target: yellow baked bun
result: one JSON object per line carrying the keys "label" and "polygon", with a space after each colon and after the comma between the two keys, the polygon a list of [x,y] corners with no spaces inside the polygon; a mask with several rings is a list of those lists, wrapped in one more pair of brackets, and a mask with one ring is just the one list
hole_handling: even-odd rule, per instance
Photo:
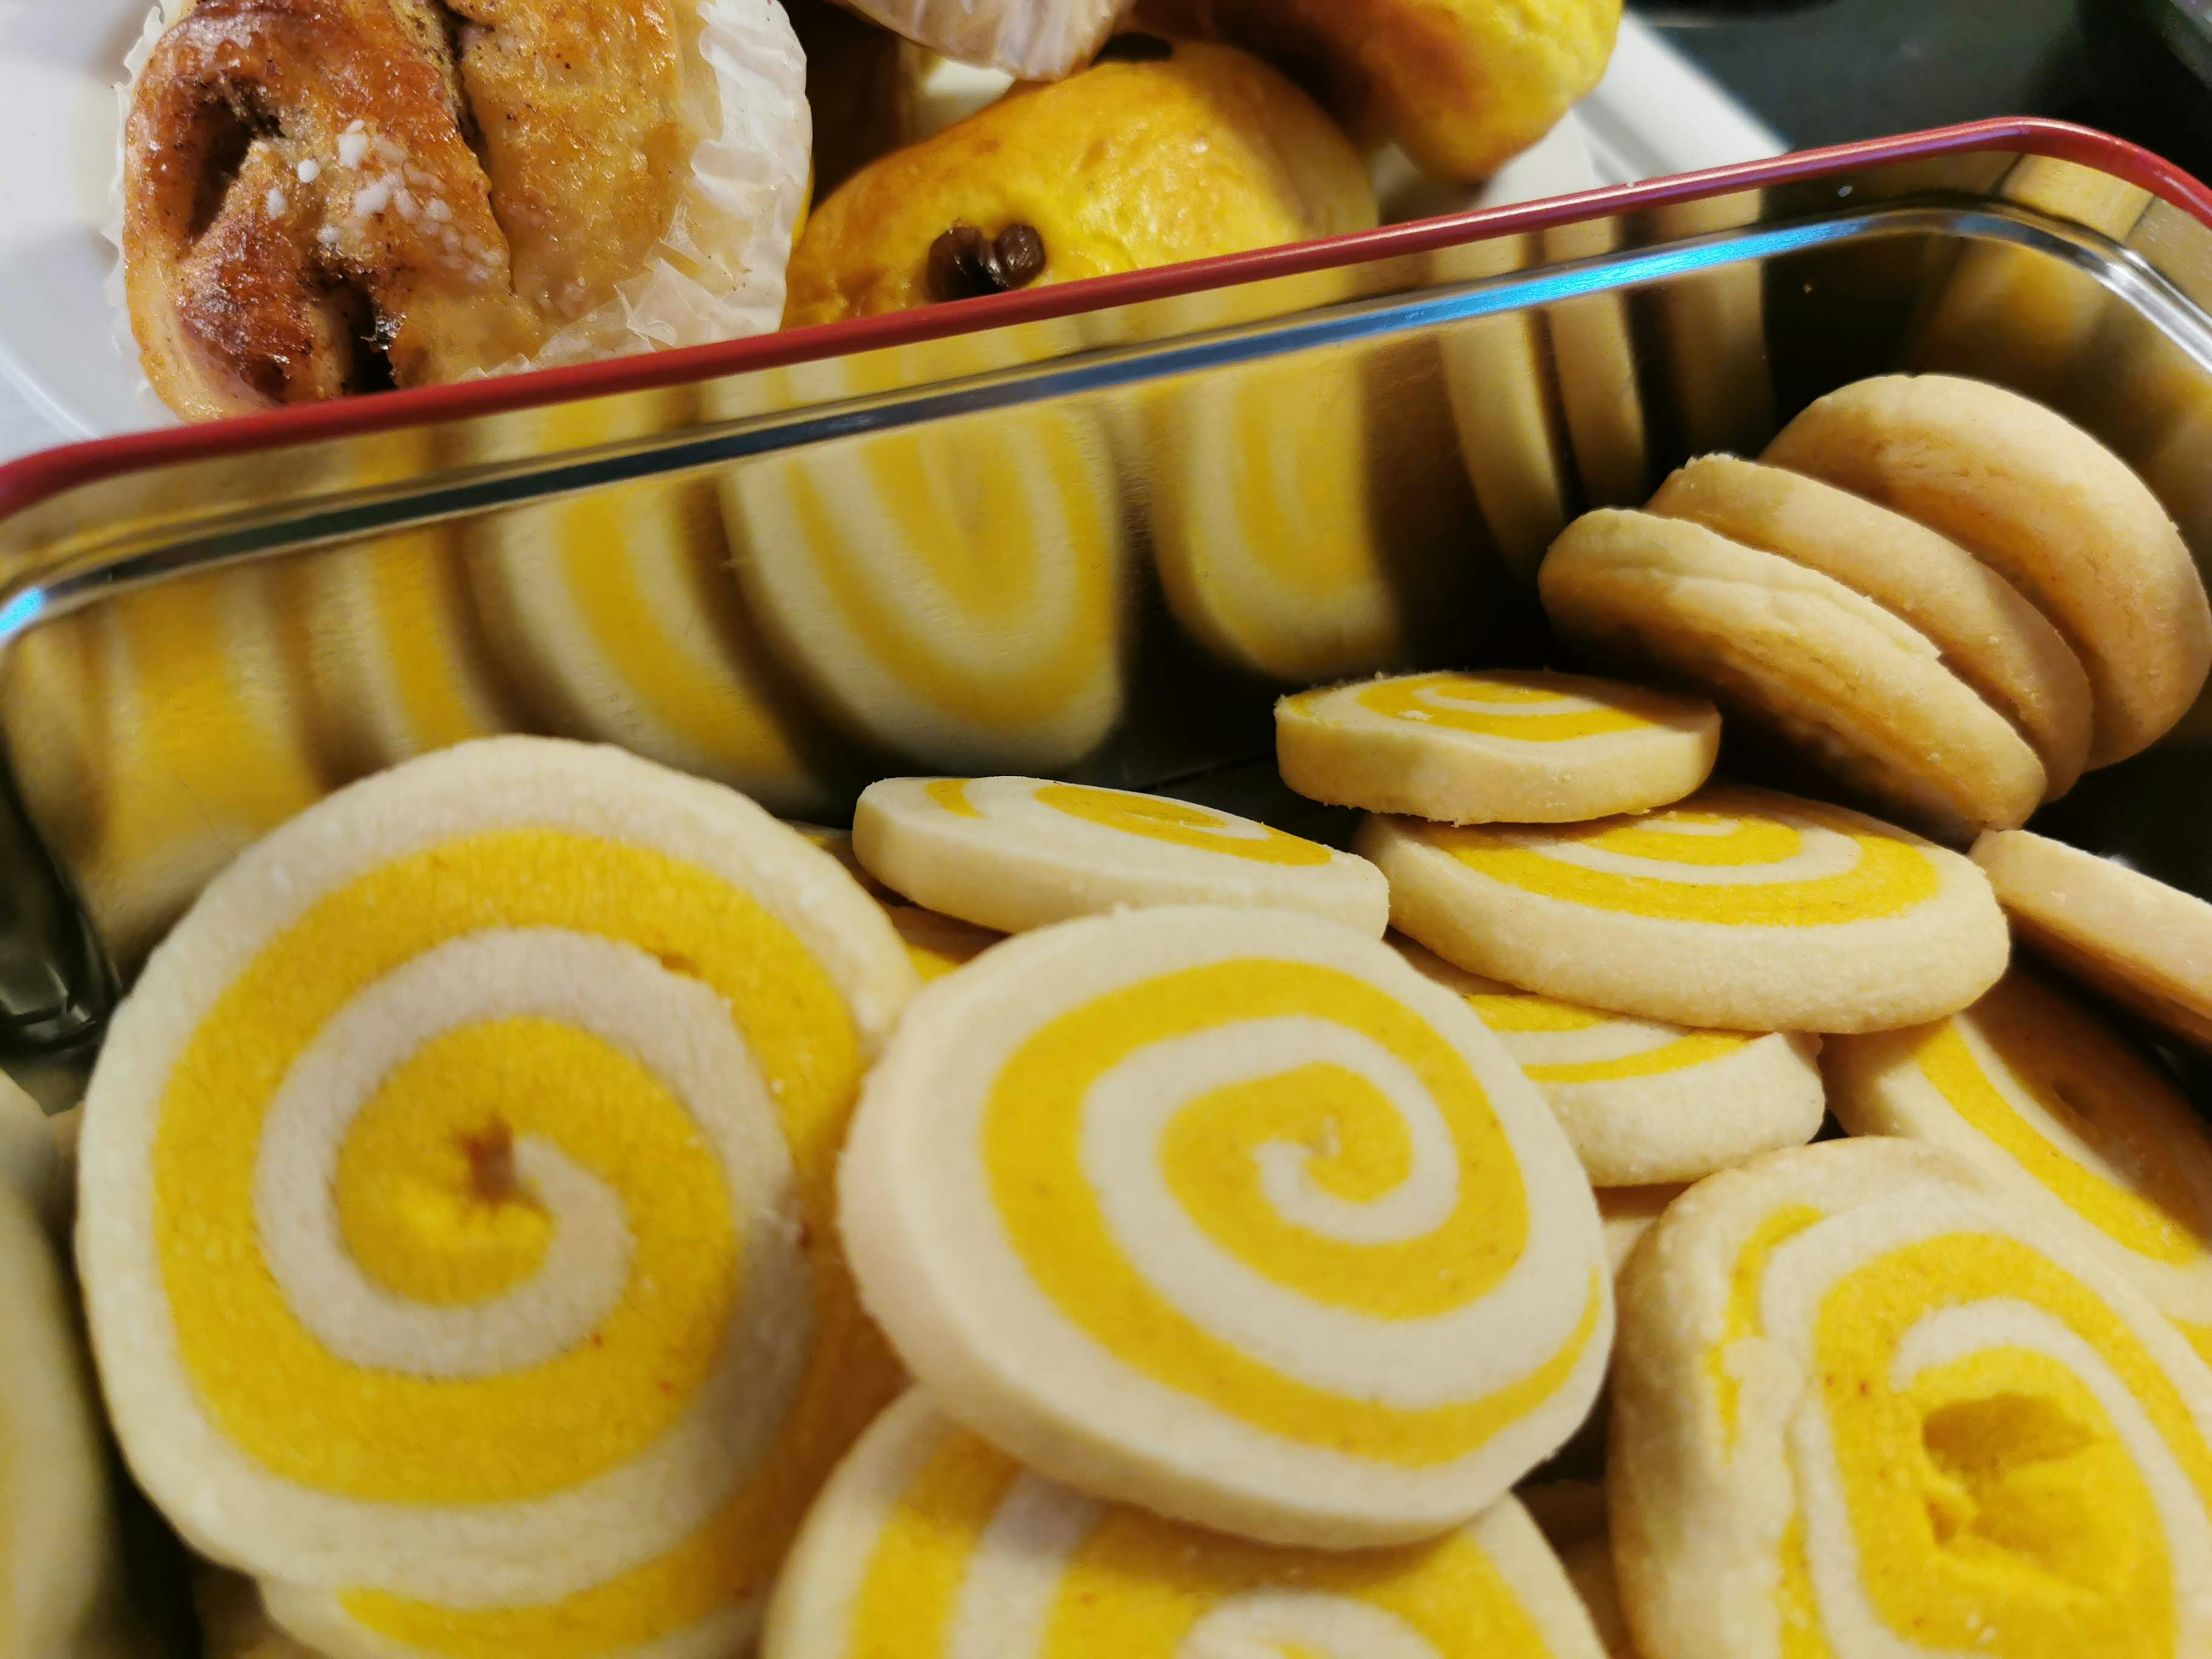
{"label": "yellow baked bun", "polygon": [[1317,72],[1326,99],[1365,141],[1395,140],[1427,171],[1449,179],[1482,179],[1544,135],[1600,79],[1612,54],[1622,9],[1618,0],[1140,0],[1139,21],[1170,32],[1220,38]]}
{"label": "yellow baked bun", "polygon": [[1060,83],[1022,86],[972,117],[860,171],[819,207],[792,258],[786,327],[834,321],[1036,283],[1067,282],[1367,228],[1377,222],[1370,182],[1353,147],[1321,108],[1282,75],[1245,53],[1220,46],[1123,36],[1124,46],[1090,69]]}

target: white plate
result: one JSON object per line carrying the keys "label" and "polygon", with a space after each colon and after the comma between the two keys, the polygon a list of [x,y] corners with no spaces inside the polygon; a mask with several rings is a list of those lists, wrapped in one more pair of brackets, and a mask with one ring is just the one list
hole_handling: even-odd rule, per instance
{"label": "white plate", "polygon": [[[0,155],[7,157],[9,210],[0,216],[0,459],[47,444],[156,426],[166,418],[140,398],[138,368],[114,346],[114,319],[104,292],[112,249],[102,234],[115,156],[117,110],[112,88],[147,13],[144,0],[0,0]],[[1782,143],[1646,28],[1630,19],[1607,80],[1578,112],[1474,197],[1416,179],[1401,158],[1378,162],[1378,180],[1394,218],[1532,199],[1638,178],[1780,153]],[[948,108],[994,95],[990,76],[954,70],[941,90]]]}

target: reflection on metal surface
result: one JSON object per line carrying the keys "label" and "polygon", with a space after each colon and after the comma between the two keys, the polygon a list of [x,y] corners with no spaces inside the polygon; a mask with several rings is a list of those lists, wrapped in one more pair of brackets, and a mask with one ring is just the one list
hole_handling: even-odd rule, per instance
{"label": "reflection on metal surface", "polygon": [[[923,769],[1054,772],[1141,787],[1266,752],[1277,688],[1387,666],[1536,658],[1546,647],[1498,567],[1534,562],[1557,522],[1586,505],[1632,501],[1693,451],[1758,448],[1780,417],[1846,380],[1961,351],[1986,375],[2037,391],[2142,470],[2203,558],[2212,534],[2212,230],[2164,203],[2134,216],[2101,174],[1978,153],[1778,182],[1709,200],[1087,313],[662,391],[177,465],[82,483],[0,523],[0,710],[15,796],[0,793],[0,844],[16,797],[63,879],[26,843],[0,886],[0,1034],[52,1042],[97,1018],[106,981],[76,928],[83,915],[126,973],[198,887],[255,835],[362,771],[483,730],[551,729],[611,740],[752,790],[779,811],[833,817],[869,777]],[[2100,774],[2068,799],[2070,829],[2124,797]]]}

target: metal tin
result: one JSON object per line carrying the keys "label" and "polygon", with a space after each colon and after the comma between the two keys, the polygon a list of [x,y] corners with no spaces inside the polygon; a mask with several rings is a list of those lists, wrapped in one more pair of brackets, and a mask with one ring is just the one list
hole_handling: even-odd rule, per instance
{"label": "metal tin", "polygon": [[[207,880],[257,835],[353,777],[469,734],[532,729],[609,740],[738,785],[788,816],[835,819],[868,779],[903,771],[1018,770],[1218,794],[1228,768],[1269,752],[1269,704],[1283,688],[1403,665],[1539,659],[1547,645],[1525,580],[1553,532],[1586,505],[1634,502],[1692,453],[1755,449],[1796,408],[1850,379],[1901,367],[1942,368],[2014,385],[2084,423],[2145,472],[2199,554],[2212,558],[2212,192],[2145,152],[2079,128],[1997,122],[1172,269],[716,346],[78,446],[0,467],[0,724],[9,765],[0,933],[0,1030],[19,1055],[88,1042],[135,964]],[[2171,747],[2094,778],[2048,815],[2063,832],[2211,891],[2212,862],[2165,806],[2201,763]]]}

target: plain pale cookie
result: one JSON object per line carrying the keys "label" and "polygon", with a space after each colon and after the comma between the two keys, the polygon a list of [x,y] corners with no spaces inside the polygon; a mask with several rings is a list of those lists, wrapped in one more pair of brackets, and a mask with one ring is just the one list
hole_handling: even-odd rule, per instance
{"label": "plain pale cookie", "polygon": [[734,793],[610,749],[514,737],[443,750],[338,793],[249,849],[169,937],[114,1018],[85,1106],[78,1241],[94,1340],[116,1430],[140,1482],[202,1553],[263,1575],[275,1618],[317,1648],[477,1656],[638,1650],[652,1641],[743,1646],[808,1493],[896,1388],[893,1361],[861,1314],[834,1242],[834,1164],[860,1079],[916,981],[883,913],[833,862]]}
{"label": "plain pale cookie", "polygon": [[1388,921],[1388,885],[1365,860],[1230,813],[1164,797],[1025,778],[908,779],[879,781],[862,794],[855,814],[854,847],[863,864],[884,884],[924,907],[981,927],[1011,933],[1122,906],[1209,903],[1287,908],[1325,916],[1380,937]]}
{"label": "plain pale cookie", "polygon": [[1719,536],[1698,524],[1641,513],[1600,509],[1575,522],[1554,545],[1539,576],[1543,607],[1560,635],[1582,658],[1633,672],[1651,665],[1708,691],[1727,709],[1808,750],[1826,771],[1935,833],[1963,841],[1984,828],[2020,825],[2045,798],[2046,769],[2018,731],[1945,665],[1936,644],[1892,613],[1821,572]]}
{"label": "plain pale cookie", "polygon": [[1340,1659],[1592,1659],[1601,1650],[1559,1563],[1519,1504],[1509,1498],[1436,1540],[1354,1554],[1287,1549],[1222,1536],[1079,1494],[1027,1470],[943,1416],[917,1390],[892,1407],[855,1448],[817,1503],[777,1591],[763,1659],[951,1659],[967,1653],[1013,1659],[1200,1659],[1208,1656],[1283,1654]]}
{"label": "plain pale cookie", "polygon": [[1960,1154],[2126,1276],[2203,1352],[2212,1356],[2212,1135],[2169,1078],[2100,1019],[2021,972],[2013,973],[1972,1008],[1934,1026],[1836,1041],[1826,1059],[1837,1116],[1849,1133],[1926,1139]]}
{"label": "plain pale cookie", "polygon": [[110,1577],[115,1549],[105,1444],[76,1322],[73,1297],[43,1223],[23,1194],[0,1181],[0,1653],[24,1657],[69,1655],[119,1590]]}
{"label": "plain pale cookie", "polygon": [[1765,452],[1768,463],[1812,475],[1898,510],[1957,542],[2013,582],[2047,615],[2076,652],[2094,690],[2095,733],[2088,764],[2106,765],[2145,749],[2186,714],[2212,668],[2212,609],[2186,545],[2149,489],[2116,454],[2055,412],[1995,385],[1940,375],[1891,375],[1860,382],[1820,399],[1794,420]]}
{"label": "plain pale cookie", "polygon": [[1966,859],[1855,812],[1763,791],[1722,786],[1660,814],[1565,827],[1444,827],[1401,818],[1370,818],[1355,843],[1389,878],[1394,925],[1460,968],[1565,1000],[1709,1030],[1834,1031],[1879,1030],[1936,1018],[1971,1004],[2003,973],[2009,937],[1987,882]]}
{"label": "plain pale cookie", "polygon": [[1455,968],[1417,945],[1398,946],[1413,967],[1462,997],[1504,1044],[1556,1114],[1594,1186],[1601,1188],[1690,1181],[1767,1152],[1803,1144],[1817,1133],[1826,1111],[1817,1038],[1792,1034],[1755,1035],[1704,1030],[1627,1018],[1522,992]]}
{"label": "plain pale cookie", "polygon": [[1277,761],[1284,782],[1303,795],[1327,803],[1448,822],[1572,823],[1673,803],[1704,784],[1717,753],[1721,719],[1708,702],[1556,672],[1430,673],[1358,683],[1286,696],[1275,707]]}
{"label": "plain pale cookie", "polygon": [[1572,1434],[1600,1387],[1608,1340],[1611,1291],[1589,1186],[1558,1126],[1505,1051],[1458,998],[1420,976],[1387,946],[1329,921],[1287,913],[1188,906],[1089,919],[1010,940],[921,994],[868,1083],[840,1176],[841,1223],[866,1301],[914,1375],[946,1411],[1023,1462],[1079,1489],[1269,1542],[1336,1548],[1428,1538],[1472,1517]]}
{"label": "plain pale cookie", "polygon": [[2120,864],[2027,831],[1988,835],[1976,843],[1972,855],[1986,873],[2021,939],[2087,982],[2201,1048],[2212,1048],[2212,904]]}
{"label": "plain pale cookie", "polygon": [[1608,1472],[1614,1562],[1638,1650],[1648,1659],[1732,1659],[1794,1654],[2196,1654],[2212,1637],[2212,1376],[2176,1331],[2123,1279],[1988,1188],[1968,1164],[1932,1147],[1879,1139],[1839,1140],[1784,1153],[1702,1182],[1670,1207],[1623,1275]]}
{"label": "plain pale cookie", "polygon": [[1826,574],[1899,617],[1937,647],[1947,666],[2010,720],[2036,750],[2048,774],[2047,799],[2069,790],[2087,761],[2093,722],[2091,687],[2079,660],[2051,622],[2002,577],[1956,544],[1897,514],[1810,477],[1717,454],[1693,461],[1671,475],[1649,504],[1650,513],[1697,522],[1736,543],[1770,552]]}

